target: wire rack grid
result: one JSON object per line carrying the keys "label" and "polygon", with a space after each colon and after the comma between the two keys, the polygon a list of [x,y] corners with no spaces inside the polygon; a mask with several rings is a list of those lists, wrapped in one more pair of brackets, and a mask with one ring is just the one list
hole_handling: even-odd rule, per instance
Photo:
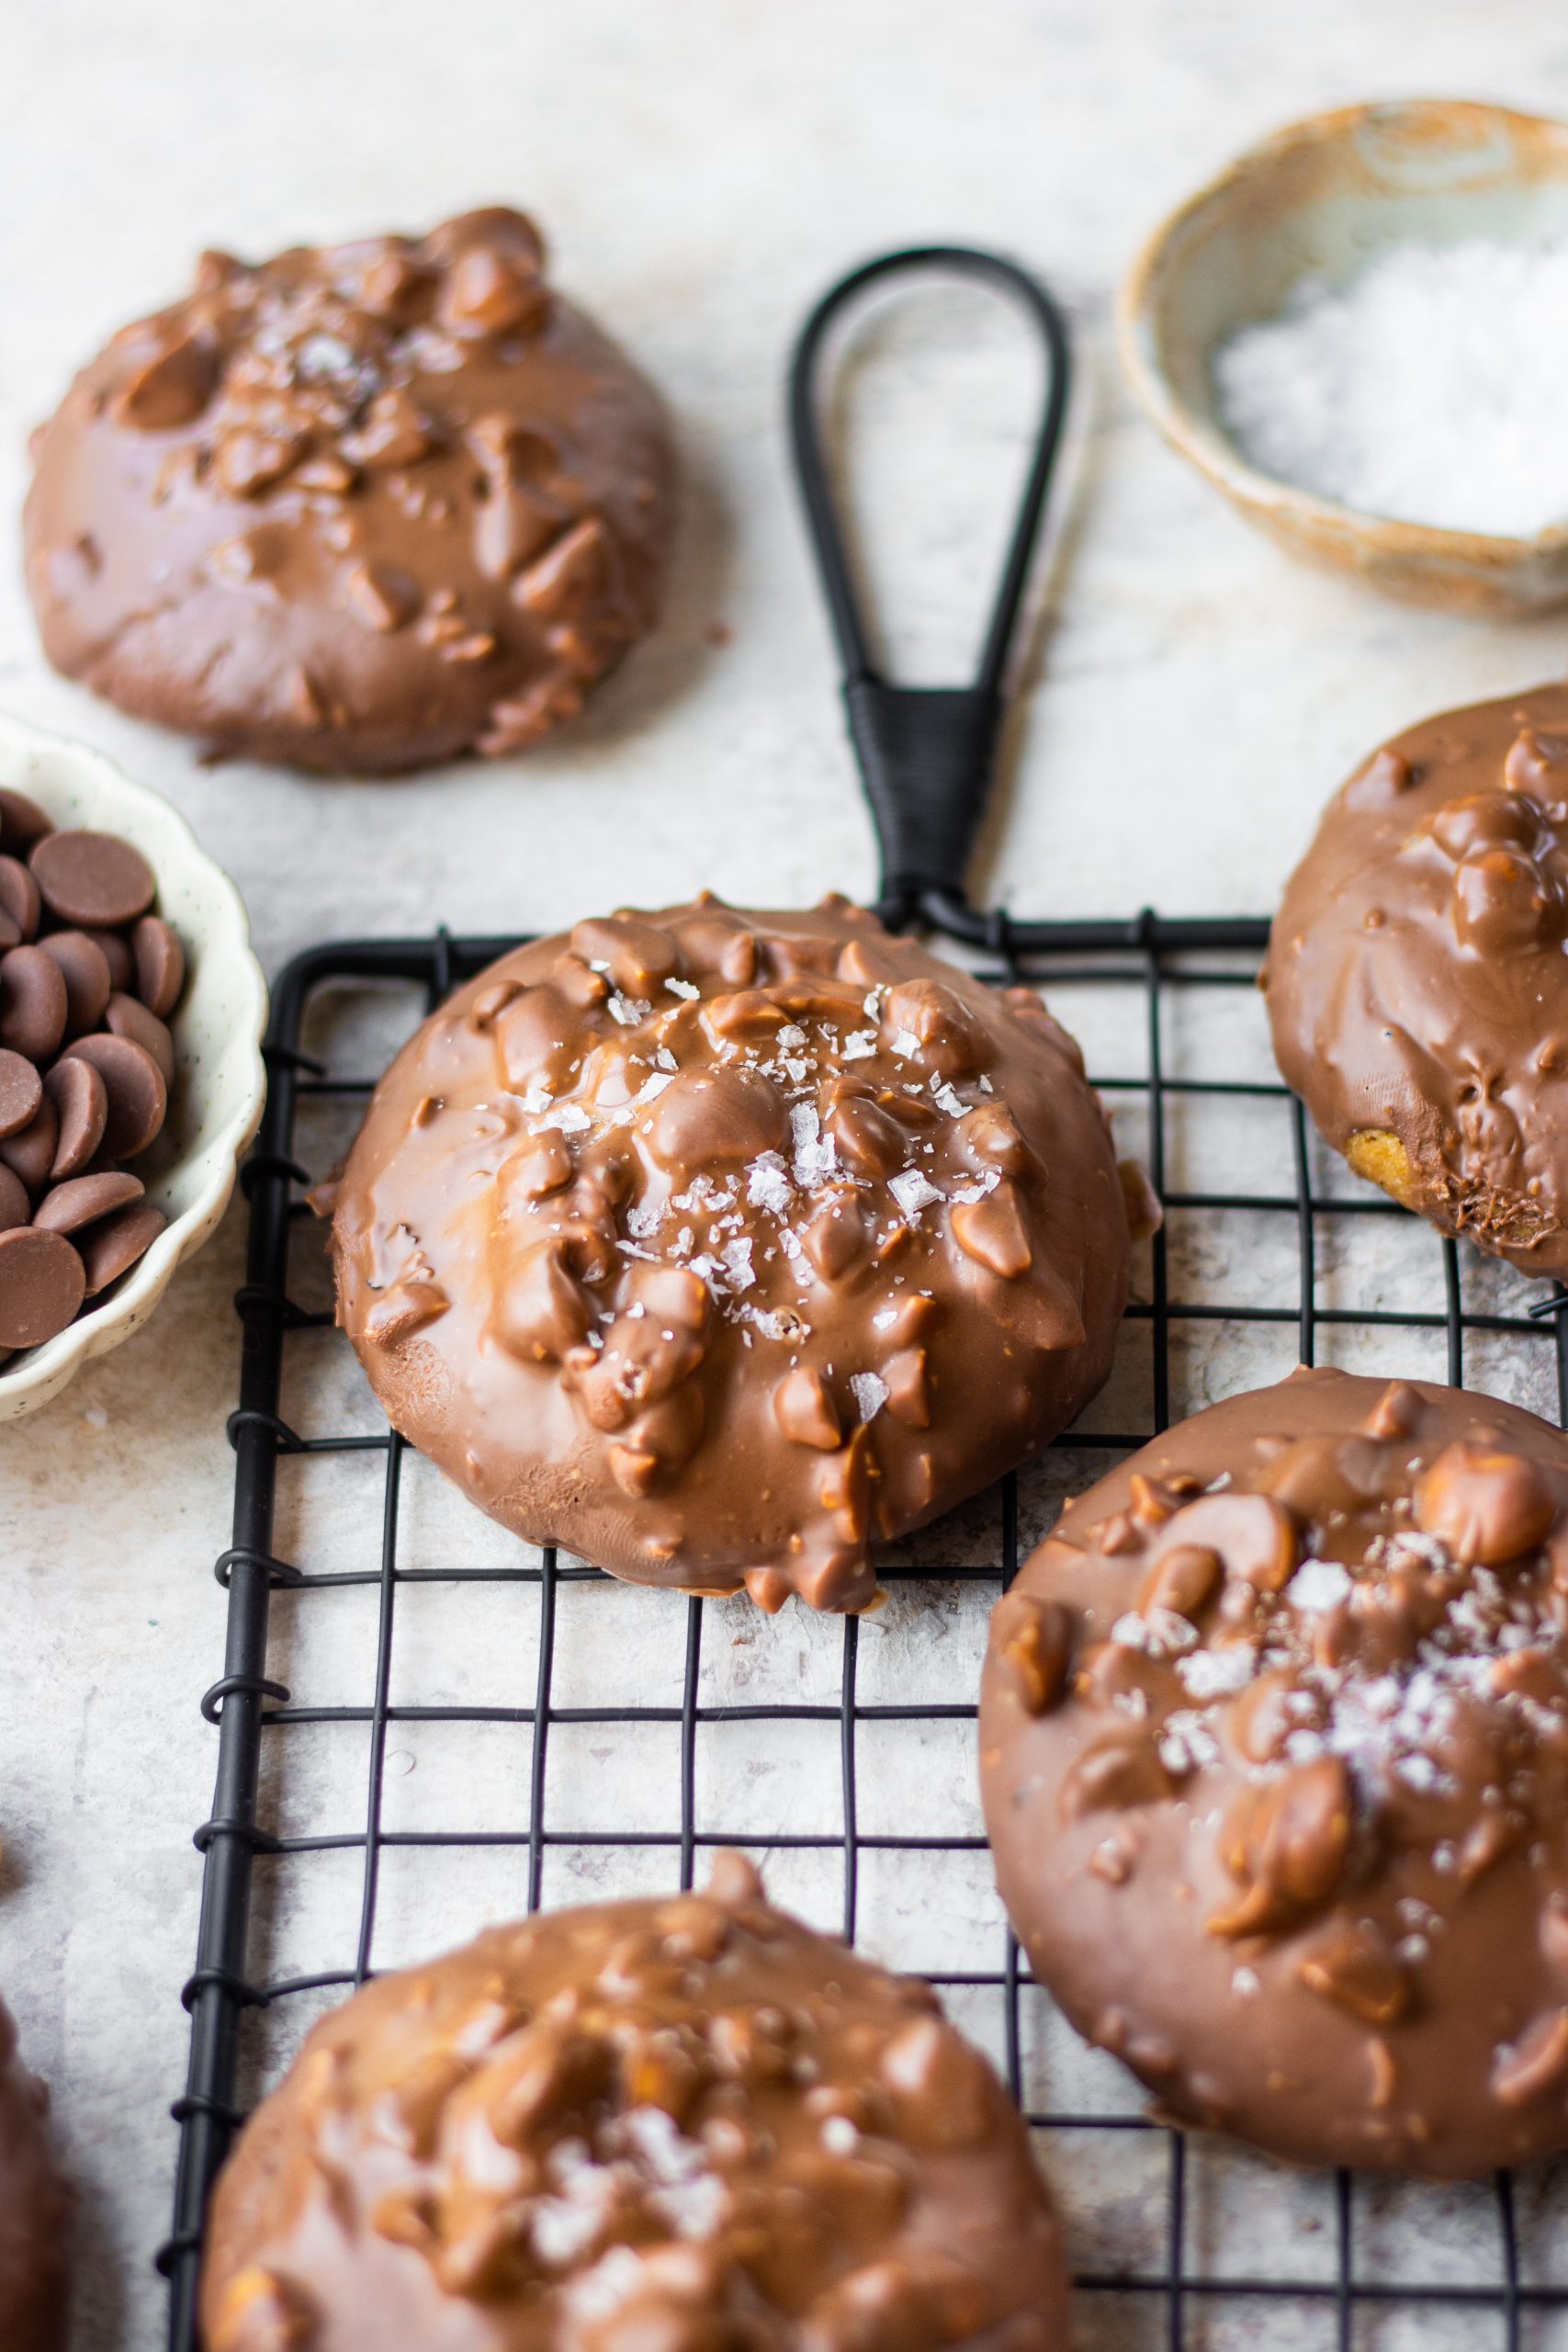
{"label": "wire rack grid", "polygon": [[[450,937],[325,945],[295,960],[275,990],[268,1113],[244,1178],[251,1220],[243,1323],[232,1542],[216,1565],[229,1599],[223,1672],[200,1702],[219,1741],[214,1806],[195,1838],[205,1859],[197,1964],[183,1994],[192,2022],[172,2236],[158,2258],[170,2281],[172,2352],[191,2352],[206,2197],[247,2103],[274,2081],[314,2017],[379,1967],[455,1943],[491,1916],[590,1893],[692,1883],[705,1849],[735,1843],[762,1856],[775,1894],[931,1980],[1003,2065],[1064,2201],[1078,2284],[1078,2340],[1125,2352],[1220,2352],[1266,2340],[1280,2352],[1540,2352],[1568,2341],[1568,2188],[1552,2177],[1448,2192],[1287,2172],[1156,2121],[1119,2068],[1079,2046],[1031,1979],[996,1905],[968,1759],[985,1616],[1061,1497],[1205,1398],[1322,1358],[1463,1382],[1472,1369],[1568,1422],[1568,1337],[1553,1297],[1434,1237],[1328,1163],[1266,1060],[1253,979],[1267,925],[1144,917],[1129,922],[989,925],[985,978],[1043,985],[1089,1045],[1095,1083],[1140,1138],[1168,1216],[1142,1266],[1107,1414],[886,1563],[887,1609],[873,1619],[759,1621],[747,1605],[636,1592],[581,1564],[505,1542],[477,1564],[474,1513],[433,1551],[408,1533],[418,1455],[342,1384],[355,1369],[327,1306],[300,1304],[301,1266],[321,1265],[303,1192],[331,1163],[300,1164],[317,1114],[356,1121],[373,1081],[333,1052],[334,1013],[390,987],[403,992],[408,1023],[515,942]],[[306,1566],[279,1545],[280,1483],[288,1473],[356,1478],[367,1556]],[[400,1648],[488,1639],[475,1613],[501,1599],[530,1686],[491,1704],[471,1696],[468,1652],[434,1700],[405,1695]],[[345,1701],[304,1692],[311,1620],[360,1609],[368,1688]],[[448,1741],[457,1768],[423,1812],[395,1801],[421,1742]],[[479,1785],[482,1755],[500,1756],[504,1810],[483,1825],[453,1817]],[[781,1793],[813,1769],[837,1815],[798,1819]],[[305,1803],[324,1740],[346,1761],[331,1802]],[[1190,1012],[1218,1044],[1194,1059],[1179,1034]],[[661,1669],[641,1656],[642,1629],[657,1622],[669,1654]],[[1218,1153],[1190,1149],[1185,1121],[1213,1122]],[[634,1784],[663,1775],[663,1796],[632,1804]]]}

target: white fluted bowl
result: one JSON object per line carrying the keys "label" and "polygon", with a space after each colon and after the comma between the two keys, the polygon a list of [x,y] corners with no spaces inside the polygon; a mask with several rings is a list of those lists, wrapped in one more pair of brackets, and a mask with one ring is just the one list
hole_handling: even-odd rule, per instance
{"label": "white fluted bowl", "polygon": [[55,1397],[84,1363],[122,1343],[152,1316],[176,1267],[211,1236],[232,1193],[239,1159],[255,1133],[265,1102],[265,1077],[261,1047],[268,1004],[265,978],[250,945],[246,910],[231,878],[201,850],[185,819],[152,789],[134,782],[99,752],[0,714],[0,783],[28,794],[59,826],[83,827],[118,834],[141,849],[158,878],[158,908],[181,939],[188,964],[185,991],[170,1021],[176,1069],[164,1130],[133,1166],[145,1183],[148,1202],[164,1211],[170,1223],[130,1272],[54,1338],[0,1364],[0,1420],[18,1419]]}

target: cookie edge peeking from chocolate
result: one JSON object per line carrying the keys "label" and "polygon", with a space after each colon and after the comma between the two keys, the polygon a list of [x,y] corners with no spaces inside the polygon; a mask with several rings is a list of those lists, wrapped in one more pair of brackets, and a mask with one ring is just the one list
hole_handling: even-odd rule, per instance
{"label": "cookie edge peeking from chocolate", "polygon": [[[1067,2343],[1067,2285],[1055,2212],[1023,2124],[990,2063],[951,2025],[927,1985],[895,1974],[768,1904],[753,1864],[724,1850],[702,1893],[595,1903],[487,1929],[469,1945],[367,1985],[315,2026],[288,2074],[246,2126],[215,2188],[199,2300],[207,2352],[249,2352],[271,2324],[307,2352],[349,2301],[356,2313],[395,2296],[414,2352],[430,2315],[469,2297],[502,2330],[515,2297],[558,2286],[560,2309],[618,2265],[603,2339],[582,2309],[572,2341],[640,2344],[635,2322],[662,2321],[659,2343],[710,2343],[715,2321],[775,2318],[827,2346],[974,2346],[974,2352],[1056,2352]],[[718,2195],[708,2224],[682,2232],[680,2211],[656,2213],[664,2235],[627,2252],[601,2223],[578,2244],[547,2247],[535,2224],[570,2196],[570,2171],[558,2180],[550,2153],[565,2140],[590,2168],[643,2150],[657,2120],[646,2177],[631,2187],[647,2223],[666,2176]],[[809,2198],[817,2210],[793,2267],[774,2249],[766,2214],[780,2195]],[[491,2138],[537,2167],[535,2186],[500,2194],[480,2146]],[[903,2189],[860,2210],[835,2164]],[[326,2128],[335,2139],[330,2193],[313,2154]],[[635,2323],[624,2339],[615,2326],[616,2295]],[[847,2217],[836,2245],[824,2224]]]}
{"label": "cookie edge peeking from chocolate", "polygon": [[[1003,996],[837,899],[812,910],[737,910],[707,897],[671,910],[592,920],[500,959],[427,1021],[385,1074],[333,1197],[339,1316],[392,1422],[501,1522],[636,1580],[719,1593],[745,1587],[768,1610],[799,1590],[818,1607],[859,1609],[874,1596],[869,1544],[910,1532],[982,1488],[1056,1434],[1107,1377],[1127,1288],[1128,1213],[1103,1113],[1074,1046],[1028,989]],[[589,1051],[641,1055],[631,1178],[599,1168],[608,1127],[544,1088],[548,1057],[564,1097]],[[767,1314],[733,1295],[705,1238],[687,1274],[675,1262],[682,1211],[661,1209],[662,1242],[637,1220],[644,1199],[691,1203],[694,1178],[744,1189],[721,1224]],[[897,1122],[879,1112],[883,1084],[892,1055],[902,1091]],[[953,1173],[937,1185],[885,1155],[894,1149]],[[761,1163],[786,1202],[774,1235]],[[613,1364],[645,1407],[604,1392]],[[508,1131],[491,1144],[466,1104]],[[453,1185],[480,1186],[459,1210]]]}
{"label": "cookie edge peeking from chocolate", "polygon": [[[1166,2119],[1218,2130],[1292,2161],[1466,2177],[1568,2148],[1568,1816],[1557,1749],[1568,1743],[1568,1706],[1554,1710],[1551,1751],[1532,1749],[1539,1782],[1512,1781],[1498,1822],[1468,1781],[1453,1781],[1451,1800],[1469,1827],[1423,1852],[1423,1804],[1450,1804],[1441,1767],[1402,1774],[1405,1682],[1354,1706],[1393,1708],[1394,1732],[1365,1792],[1330,1700],[1322,1732],[1297,1758],[1292,1678],[1188,1668],[1244,1639],[1234,1600],[1263,1621],[1277,1605],[1325,1665],[1345,1655],[1337,1623],[1349,1590],[1332,1566],[1310,1564],[1323,1591],[1293,1590],[1307,1490],[1328,1495],[1317,1440],[1333,1449],[1336,1481],[1389,1479],[1414,1497],[1411,1552],[1375,1569],[1364,1627],[1428,1607],[1420,1563],[1473,1564],[1457,1578],[1458,1607],[1491,1576],[1486,1608],[1505,1611],[1515,1591],[1562,1651],[1568,1547],[1568,1437],[1518,1407],[1434,1385],[1304,1371],[1182,1421],[1077,1498],[994,1611],[978,1715],[981,1789],[999,1891],[1037,1977],[1085,2038],[1120,2057],[1156,2094]],[[1535,1700],[1529,1643],[1495,1668],[1479,1632],[1461,1644],[1489,1677],[1483,1719],[1514,1738],[1504,1709]],[[1192,1715],[1178,1719],[1156,1694],[1174,1667]],[[1507,1584],[1504,1557],[1523,1544],[1532,1599]],[[1244,1482],[1265,1464],[1301,1505]],[[1420,1705],[1471,1671],[1426,1671]],[[1270,1740],[1256,1766],[1237,1753],[1257,1720]],[[1529,1804],[1539,1792],[1555,1819],[1532,1833]]]}
{"label": "cookie edge peeking from chocolate", "polygon": [[[1394,736],[1356,771],[1328,805],[1311,846],[1291,876],[1273,923],[1263,979],[1277,1063],[1326,1141],[1365,1179],[1440,1230],[1542,1277],[1568,1274],[1568,1121],[1548,1101],[1552,1073],[1568,1066],[1568,687],[1551,684],[1433,716]],[[1477,810],[1483,794],[1494,802],[1492,837]],[[1509,805],[1529,822],[1510,827]]]}
{"label": "cookie edge peeking from chocolate", "polygon": [[49,662],[132,715],[197,736],[213,753],[253,757],[331,774],[391,774],[462,757],[511,755],[551,734],[659,620],[672,550],[679,465],[660,396],[619,346],[546,281],[543,241],[525,215],[495,206],[446,220],[427,234],[292,249],[254,265],[206,254],[187,296],[121,329],[80,373],[33,442],[33,474],[23,514],[28,587]]}

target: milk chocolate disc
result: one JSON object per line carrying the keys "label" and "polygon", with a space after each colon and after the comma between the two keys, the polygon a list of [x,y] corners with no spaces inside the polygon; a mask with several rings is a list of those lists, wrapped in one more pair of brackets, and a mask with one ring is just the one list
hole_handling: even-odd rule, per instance
{"label": "milk chocolate disc", "polygon": [[208,2352],[287,2345],[302,2311],[323,2346],[592,2347],[592,2352],[852,2351],[1062,2352],[1068,2341],[1066,2284],[1056,2225],[1022,2125],[989,2064],[947,2022],[928,1987],[874,1966],[766,1905],[755,1872],[739,1855],[719,1855],[706,1893],[566,1910],[496,1929],[426,1967],[378,1979],[315,2028],[291,2074],[247,2127],[215,2193],[200,2309]]}
{"label": "milk chocolate disc", "polygon": [[127,1037],[144,1047],[157,1064],[167,1087],[174,1082],[175,1060],[172,1038],[168,1027],[136,997],[116,991],[110,998],[105,1016],[107,1029],[116,1035]]}
{"label": "milk chocolate disc", "polygon": [[47,934],[39,944],[59,967],[65,983],[67,1001],[66,1037],[74,1037],[97,1026],[104,1017],[113,986],[108,960],[99,941],[83,931],[62,931]]}
{"label": "milk chocolate disc", "polygon": [[30,854],[31,872],[47,907],[55,918],[69,926],[118,927],[131,922],[151,906],[157,886],[151,867],[134,845],[118,836],[85,830],[59,830],[37,842]]}
{"label": "milk chocolate disc", "polygon": [[0,1232],[29,1224],[31,1216],[31,1205],[27,1189],[12,1170],[0,1163]]}
{"label": "milk chocolate disc", "polygon": [[42,1092],[42,1084],[36,1065],[25,1057],[7,1048],[0,1047],[0,1140],[15,1135],[27,1127],[36,1116]]}
{"label": "milk chocolate disc", "polygon": [[59,1118],[59,1134],[49,1173],[54,1182],[78,1175],[101,1147],[107,1120],[107,1094],[102,1076],[91,1062],[69,1055],[51,1066],[43,1083]]}
{"label": "milk chocolate disc", "polygon": [[1281,1070],[1330,1144],[1360,1173],[1438,1227],[1540,1276],[1568,1275],[1568,685],[1555,684],[1427,720],[1395,738],[1353,775],[1329,807],[1312,848],[1290,881],[1271,933],[1266,986],[1274,1045]]}
{"label": "milk chocolate disc", "polygon": [[183,948],[173,928],[163,919],[152,914],[143,916],[136,925],[131,939],[137,995],[151,1013],[164,1021],[173,1010],[183,989],[186,967]]}
{"label": "milk chocolate disc", "polygon": [[132,712],[197,733],[215,746],[314,768],[377,771],[525,748],[580,709],[590,689],[656,621],[671,547],[676,464],[660,401],[619,350],[546,283],[538,233],[523,216],[495,207],[446,222],[423,240],[392,236],[285,254],[259,266],[208,259],[186,300],[121,332],[82,374],[40,436],[25,521],[28,582],[49,659]]}
{"label": "milk chocolate disc", "polygon": [[69,2252],[73,2197],[60,2171],[51,2143],[48,2123],[49,2097],[45,2086],[26,2069],[17,2053],[16,2028],[8,2011],[0,2003],[0,2341],[8,2352],[65,2352],[68,2326]]}
{"label": "milk chocolate disc", "polygon": [[124,937],[113,931],[89,929],[85,934],[104,956],[109,972],[112,990],[128,991],[134,986],[135,967],[131,948]]}
{"label": "milk chocolate disc", "polygon": [[769,1610],[795,1591],[820,1608],[860,1608],[874,1594],[871,1544],[924,1522],[1000,1476],[1060,1429],[1105,1379],[1126,1290],[1129,1233],[1108,1127],[1074,1045],[1030,990],[992,990],[838,899],[808,912],[743,914],[710,899],[657,914],[594,920],[505,957],[463,989],[417,1034],[380,1084],[338,1191],[334,1227],[340,1317],[394,1423],[503,1523],[641,1582],[750,1592]]}
{"label": "milk chocolate disc", "polygon": [[39,1204],[32,1220],[37,1230],[70,1235],[115,1211],[126,1208],[141,1198],[144,1188],[140,1179],[125,1170],[106,1170],[75,1177],[53,1186]]}
{"label": "milk chocolate disc", "polygon": [[149,1146],[162,1129],[166,1111],[167,1089],[157,1063],[144,1046],[127,1036],[96,1033],[76,1040],[68,1049],[68,1056],[89,1061],[102,1076],[107,1096],[107,1119],[101,1149],[111,1159],[130,1159]]}
{"label": "milk chocolate disc", "polygon": [[63,1037],[67,1016],[67,991],[60,967],[41,946],[23,944],[0,956],[0,1046],[37,1062],[52,1056]]}
{"label": "milk chocolate disc", "polygon": [[1082,2032],[1125,2061],[1176,2114],[1299,2162],[1474,2177],[1568,2148],[1568,1437],[1517,1408],[1438,1386],[1303,1371],[1278,1386],[1235,1397],[1171,1430],[1074,1502],[995,1611],[979,1712],[982,1790],[1000,1891],[1035,1973]]}
{"label": "milk chocolate disc", "polygon": [[85,1271],[80,1257],[63,1235],[29,1227],[0,1232],[0,1345],[18,1349],[33,1347],[53,1337],[73,1319],[85,1295]]}
{"label": "milk chocolate disc", "polygon": [[0,1140],[0,1161],[11,1169],[36,1197],[49,1183],[59,1144],[59,1121],[54,1103],[48,1093],[42,1093],[35,1117],[25,1128]]}
{"label": "milk chocolate disc", "polygon": [[36,881],[28,867],[13,856],[0,854],[0,910],[17,938],[6,942],[6,945],[31,941],[37,933],[41,911],[40,897]]}
{"label": "milk chocolate disc", "polygon": [[0,849],[9,855],[24,856],[36,840],[53,830],[51,820],[29,797],[10,787],[0,786]]}
{"label": "milk chocolate disc", "polygon": [[142,1202],[103,1218],[76,1237],[76,1244],[83,1257],[85,1270],[85,1295],[92,1299],[137,1262],[169,1222],[164,1212]]}

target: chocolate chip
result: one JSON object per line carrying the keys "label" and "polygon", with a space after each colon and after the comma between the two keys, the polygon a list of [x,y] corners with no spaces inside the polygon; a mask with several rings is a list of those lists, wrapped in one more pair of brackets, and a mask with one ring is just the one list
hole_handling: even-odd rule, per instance
{"label": "chocolate chip", "polygon": [[112,989],[118,991],[130,991],[134,984],[135,969],[131,947],[117,931],[89,928],[83,934],[99,948],[107,962]]}
{"label": "chocolate chip", "polygon": [[157,915],[146,914],[138,922],[131,937],[137,994],[148,1010],[161,1020],[167,1017],[179,999],[185,978],[185,957],[181,944],[170,925]]}
{"label": "chocolate chip", "polygon": [[29,1224],[31,1212],[28,1194],[20,1179],[9,1169],[0,1163],[0,1233]]}
{"label": "chocolate chip", "polygon": [[53,1102],[44,1093],[33,1121],[16,1135],[0,1140],[0,1162],[11,1169],[35,1196],[41,1193],[48,1184],[58,1145],[59,1119]]}
{"label": "chocolate chip", "polygon": [[163,1127],[167,1107],[167,1090],[161,1069],[147,1049],[129,1037],[96,1033],[75,1041],[68,1050],[69,1056],[91,1062],[102,1078],[107,1093],[107,1113],[102,1149],[110,1158],[118,1160],[133,1157],[151,1144]]}
{"label": "chocolate chip", "polygon": [[8,854],[26,849],[53,830],[51,820],[29,797],[12,788],[0,786],[0,842]]}
{"label": "chocolate chip", "polygon": [[[66,986],[67,1001],[66,1037],[75,1037],[94,1028],[102,1021],[113,986],[108,960],[99,942],[83,931],[70,930],[50,933],[39,944],[59,967]],[[122,944],[115,934],[108,934],[118,946]]]}
{"label": "chocolate chip", "polygon": [[42,1084],[34,1063],[9,1049],[0,1049],[0,1139],[17,1135],[28,1125],[38,1112]]}
{"label": "chocolate chip", "polygon": [[110,996],[106,1014],[107,1025],[111,1034],[130,1038],[145,1048],[158,1065],[166,1086],[173,1083],[175,1066],[173,1041],[166,1024],[136,998],[118,992]]}
{"label": "chocolate chip", "polygon": [[36,880],[28,868],[13,856],[0,854],[0,910],[17,932],[17,941],[6,941],[6,945],[29,941],[36,936],[41,913],[40,896]]}
{"label": "chocolate chip", "polygon": [[39,1062],[46,1059],[57,1049],[64,1035],[67,1013],[66,987],[59,967],[44,949],[33,944],[16,946],[0,957],[0,1045]]}
{"label": "chocolate chip", "polygon": [[74,1177],[53,1187],[36,1210],[32,1223],[37,1230],[70,1235],[112,1212],[129,1207],[141,1199],[145,1190],[140,1179],[124,1170],[106,1170]]}
{"label": "chocolate chip", "polygon": [[155,879],[146,860],[130,843],[115,836],[88,831],[72,830],[53,832],[36,844],[28,860],[46,905],[58,919],[72,926],[113,926],[130,923],[147,910],[155,894]]}
{"label": "chocolate chip", "polygon": [[80,1245],[85,1269],[85,1295],[94,1297],[139,1261],[169,1221],[163,1211],[142,1202],[106,1217],[83,1236]]}
{"label": "chocolate chip", "polygon": [[42,1082],[59,1119],[59,1136],[49,1176],[55,1182],[79,1175],[101,1146],[107,1123],[107,1097],[102,1075],[90,1062],[70,1055],[53,1065]]}
{"label": "chocolate chip", "polygon": [[39,1345],[56,1335],[73,1320],[85,1296],[85,1274],[82,1260],[63,1235],[21,1227],[0,1235],[0,1346],[24,1348]]}

